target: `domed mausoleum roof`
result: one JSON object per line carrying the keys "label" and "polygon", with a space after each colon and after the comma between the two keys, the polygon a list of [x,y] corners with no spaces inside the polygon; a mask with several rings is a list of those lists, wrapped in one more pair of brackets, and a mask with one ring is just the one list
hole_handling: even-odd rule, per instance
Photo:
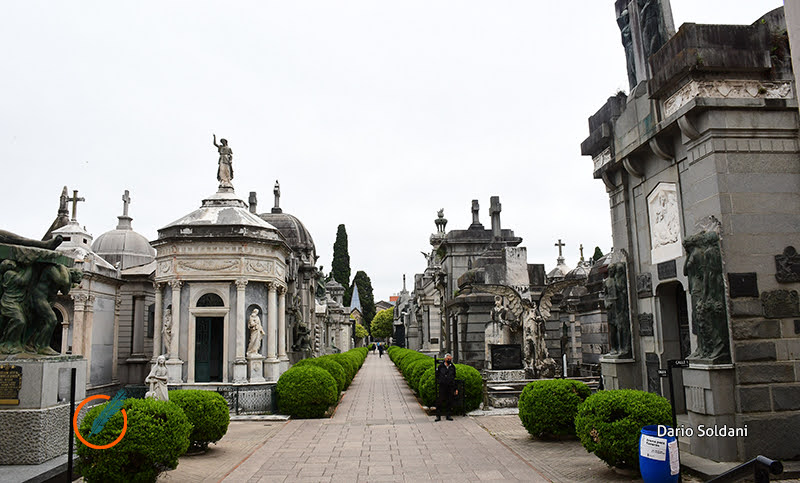
{"label": "domed mausoleum roof", "polygon": [[99,236],[92,245],[92,250],[112,264],[121,263],[120,269],[124,269],[149,263],[155,259],[155,251],[145,237],[133,230],[131,224],[132,218],[128,216],[128,206],[130,201],[129,192],[127,189],[122,199],[124,203],[122,215],[118,217],[119,222],[116,228]]}
{"label": "domed mausoleum roof", "polygon": [[284,241],[277,228],[249,211],[246,203],[237,196],[232,188],[221,187],[218,192],[203,200],[200,208],[186,215],[158,230],[159,239],[174,237],[182,238],[209,237],[239,237],[243,236]]}
{"label": "domed mausoleum roof", "polygon": [[[280,197],[280,187],[277,180],[274,189],[275,201],[275,205],[270,212],[262,213],[257,215],[262,219],[278,229],[286,239],[288,244],[294,251],[301,252],[310,250],[315,255],[315,247],[313,239],[309,231],[298,218],[288,213],[284,213],[280,207],[279,201]],[[250,203],[253,204],[253,199]]]}

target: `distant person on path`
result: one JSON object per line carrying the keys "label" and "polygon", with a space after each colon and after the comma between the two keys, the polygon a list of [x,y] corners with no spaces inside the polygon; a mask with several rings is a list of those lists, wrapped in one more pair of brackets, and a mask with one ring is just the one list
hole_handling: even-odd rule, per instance
{"label": "distant person on path", "polygon": [[446,415],[446,419],[452,421],[451,413],[452,409],[454,395],[457,395],[457,390],[455,387],[455,382],[456,370],[454,364],[452,364],[452,356],[449,354],[445,354],[444,363],[440,364],[436,369],[436,381],[438,385],[438,399],[436,405],[436,416],[435,421],[440,421],[443,406],[447,405]]}
{"label": "distant person on path", "polygon": [[384,352],[384,347],[382,343],[378,343],[378,348],[379,356],[381,359]]}

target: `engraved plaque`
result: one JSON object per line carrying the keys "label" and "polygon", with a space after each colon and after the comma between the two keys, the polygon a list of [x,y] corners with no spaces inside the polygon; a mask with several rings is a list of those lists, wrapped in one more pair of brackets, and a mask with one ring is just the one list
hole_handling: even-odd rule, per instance
{"label": "engraved plaque", "polygon": [[637,294],[638,298],[644,298],[652,296],[652,281],[650,273],[644,273],[637,276]]}
{"label": "engraved plaque", "polygon": [[491,344],[491,352],[492,370],[523,369],[522,358],[522,347],[518,344]]}
{"label": "engraved plaque", "polygon": [[658,279],[661,280],[669,279],[677,277],[677,268],[675,259],[669,261],[660,263],[657,265]]}
{"label": "engraved plaque", "polygon": [[654,336],[653,321],[653,314],[649,313],[638,313],[639,328],[639,332],[641,336]]}
{"label": "engraved plaque", "polygon": [[757,277],[756,273],[753,272],[749,273],[728,273],[728,278],[730,289],[730,298],[749,297],[758,297],[759,295],[757,283]]}
{"label": "engraved plaque", "polygon": [[14,365],[0,365],[0,405],[19,405],[19,392],[21,387],[22,367]]}

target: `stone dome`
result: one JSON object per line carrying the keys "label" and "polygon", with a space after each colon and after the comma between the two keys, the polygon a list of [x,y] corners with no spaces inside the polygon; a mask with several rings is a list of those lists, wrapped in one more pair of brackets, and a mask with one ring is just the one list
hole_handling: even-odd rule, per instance
{"label": "stone dome", "polygon": [[548,283],[550,282],[564,279],[570,271],[569,267],[565,263],[565,259],[562,257],[558,257],[556,267],[547,273],[547,277]]}
{"label": "stone dome", "polygon": [[152,262],[155,258],[155,250],[146,238],[132,229],[128,217],[126,226],[124,217],[120,217],[120,223],[117,228],[100,235],[92,244],[92,250],[113,265],[121,261],[121,269],[142,265]]}
{"label": "stone dome", "polygon": [[315,253],[315,247],[313,239],[309,231],[299,219],[291,214],[280,212],[278,213],[270,212],[257,215],[265,221],[279,230],[281,234],[285,237],[288,244],[294,251],[301,252],[309,250]]}
{"label": "stone dome", "polygon": [[589,261],[581,261],[575,268],[567,273],[565,277],[566,280],[574,280],[587,279],[590,271],[592,267],[592,263]]}

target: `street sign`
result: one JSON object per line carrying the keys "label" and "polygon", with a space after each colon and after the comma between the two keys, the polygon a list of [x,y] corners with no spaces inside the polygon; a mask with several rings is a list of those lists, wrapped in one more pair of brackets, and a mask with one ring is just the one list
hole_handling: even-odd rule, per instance
{"label": "street sign", "polygon": [[681,360],[673,360],[669,361],[673,366],[674,367],[679,367],[684,368],[689,367],[689,362],[686,358]]}
{"label": "street sign", "polygon": [[658,369],[658,375],[661,377],[668,377],[668,370],[666,369]]}

